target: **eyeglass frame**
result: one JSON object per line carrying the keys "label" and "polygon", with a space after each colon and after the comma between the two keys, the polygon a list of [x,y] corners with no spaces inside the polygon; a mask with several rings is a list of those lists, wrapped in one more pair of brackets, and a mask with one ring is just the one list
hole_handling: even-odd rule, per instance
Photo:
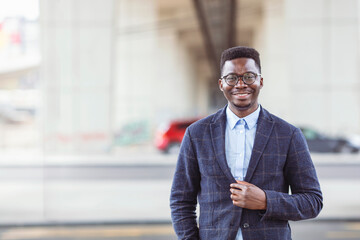
{"label": "eyeglass frame", "polygon": [[[262,75],[257,73],[251,72],[245,72],[245,73],[241,75],[234,73],[230,73],[220,78],[221,79],[225,80],[226,84],[233,87],[237,85],[238,84],[240,79],[242,80],[244,84],[249,85],[253,84],[256,80],[259,75],[261,77]],[[246,73],[250,73],[255,75],[255,80],[251,83],[250,84],[246,83],[243,79],[243,77]],[[233,85],[229,84],[226,80],[226,77],[230,75],[233,75],[237,77],[237,81],[236,81],[235,85]]]}

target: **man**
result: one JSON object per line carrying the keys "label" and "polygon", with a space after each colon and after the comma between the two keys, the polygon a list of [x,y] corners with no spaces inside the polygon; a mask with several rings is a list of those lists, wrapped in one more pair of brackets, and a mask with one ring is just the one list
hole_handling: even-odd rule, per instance
{"label": "man", "polygon": [[[228,102],[227,106],[215,113],[189,126],[183,139],[171,191],[170,204],[174,229],[179,239],[223,239],[238,240],[261,239],[273,240],[291,239],[291,232],[288,221],[315,218],[322,208],[322,195],[317,177],[306,142],[300,130],[281,119],[271,114],[258,104],[258,96],[263,85],[259,55],[255,49],[246,47],[235,47],[223,51],[221,58],[221,77],[218,82],[220,88]],[[200,208],[199,225],[197,225],[196,205],[198,201]]]}

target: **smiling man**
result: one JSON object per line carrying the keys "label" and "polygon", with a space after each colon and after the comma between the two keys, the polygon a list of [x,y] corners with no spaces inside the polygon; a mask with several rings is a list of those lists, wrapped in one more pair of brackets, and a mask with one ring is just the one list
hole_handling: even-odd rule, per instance
{"label": "smiling man", "polygon": [[[288,220],[302,220],[316,217],[322,209],[322,195],[314,166],[305,140],[300,130],[265,110],[258,102],[258,97],[263,84],[259,54],[255,49],[246,47],[233,47],[222,52],[220,67],[222,75],[217,84],[229,103],[216,113],[194,123],[187,130],[182,143],[171,191],[170,204],[174,229],[179,239],[254,240],[273,240],[292,239]],[[198,224],[196,210],[197,202],[201,208]]]}

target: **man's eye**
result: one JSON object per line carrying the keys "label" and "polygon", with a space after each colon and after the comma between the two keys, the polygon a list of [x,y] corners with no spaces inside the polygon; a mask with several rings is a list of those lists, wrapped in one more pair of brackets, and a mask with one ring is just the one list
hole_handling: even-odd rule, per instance
{"label": "man's eye", "polygon": [[243,76],[244,80],[254,79],[253,78],[255,77],[253,76],[244,76],[244,78]]}
{"label": "man's eye", "polygon": [[237,77],[233,76],[228,76],[226,79],[229,81],[236,81],[237,79]]}
{"label": "man's eye", "polygon": [[246,80],[254,79],[255,77],[255,75],[251,74],[247,74],[243,76],[243,79]]}

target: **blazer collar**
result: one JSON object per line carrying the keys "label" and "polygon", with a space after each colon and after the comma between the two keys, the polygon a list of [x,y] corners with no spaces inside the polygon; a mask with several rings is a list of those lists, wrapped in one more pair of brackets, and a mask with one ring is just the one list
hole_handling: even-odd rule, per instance
{"label": "blazer collar", "polygon": [[247,172],[245,177],[245,181],[250,182],[257,166],[261,156],[263,153],[272,132],[275,123],[270,113],[261,107],[260,115],[259,116],[257,128],[252,153],[249,164]]}
{"label": "blazer collar", "polygon": [[219,110],[214,116],[210,124],[210,131],[212,143],[216,159],[225,176],[228,178],[230,184],[235,182],[235,180],[231,173],[230,168],[229,168],[226,160],[225,149],[225,140],[226,118],[226,109],[227,105],[225,107]]}

